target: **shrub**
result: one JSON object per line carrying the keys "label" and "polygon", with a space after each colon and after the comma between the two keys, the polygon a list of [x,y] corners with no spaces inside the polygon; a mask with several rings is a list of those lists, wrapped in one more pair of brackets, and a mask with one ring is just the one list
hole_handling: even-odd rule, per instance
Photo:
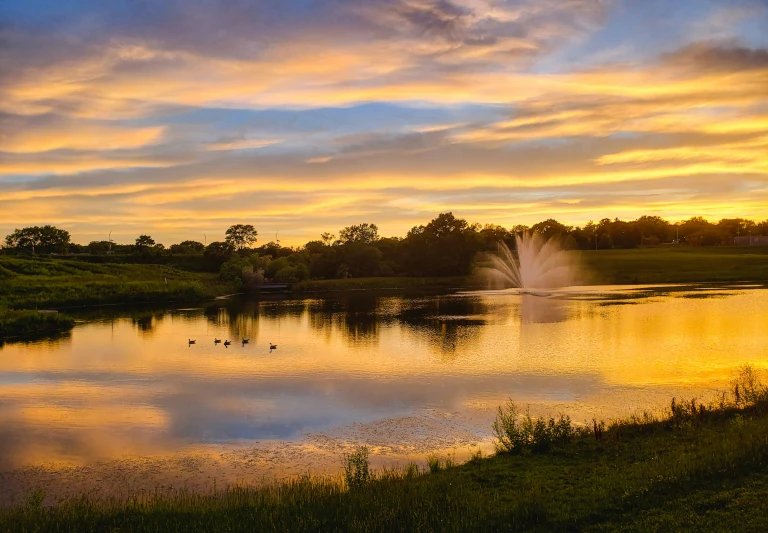
{"label": "shrub", "polygon": [[222,281],[232,283],[243,282],[244,273],[246,269],[252,272],[253,268],[248,261],[236,255],[233,255],[225,262],[220,266],[219,276]]}
{"label": "shrub", "polygon": [[275,281],[283,283],[293,283],[305,280],[308,278],[309,273],[306,265],[300,264],[296,266],[285,267],[276,272],[274,276]]}
{"label": "shrub", "polygon": [[737,407],[742,407],[763,401],[768,400],[768,388],[761,381],[753,367],[749,365],[744,365],[739,371],[737,375],[731,383],[734,397],[734,402]]}
{"label": "shrub", "polygon": [[580,430],[572,425],[570,417],[561,414],[557,420],[551,417],[547,420],[541,417],[533,419],[527,410],[524,416],[519,414],[516,404],[510,400],[506,405],[498,408],[497,418],[493,425],[494,435],[497,439],[496,448],[499,452],[521,453],[542,452],[550,450],[553,446],[568,443],[575,435],[580,434]]}
{"label": "shrub", "polygon": [[350,489],[356,489],[366,484],[371,480],[370,465],[368,458],[370,453],[366,446],[361,446],[351,453],[343,455],[345,478],[347,485]]}

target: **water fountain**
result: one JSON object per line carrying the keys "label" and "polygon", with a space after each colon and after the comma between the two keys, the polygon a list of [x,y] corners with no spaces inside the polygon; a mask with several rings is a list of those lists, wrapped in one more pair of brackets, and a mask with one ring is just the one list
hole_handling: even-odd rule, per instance
{"label": "water fountain", "polygon": [[545,239],[538,233],[526,234],[516,236],[516,255],[503,243],[499,243],[499,254],[490,254],[489,259],[493,266],[482,270],[491,288],[498,289],[515,288],[526,294],[546,293],[554,289],[578,285],[579,264],[574,252],[564,248],[560,239],[555,238]]}
{"label": "water fountain", "polygon": [[483,269],[482,273],[492,289],[515,289],[522,295],[521,306],[521,322],[526,323],[540,323],[559,322],[565,318],[565,312],[560,302],[550,297],[556,296],[556,289],[578,285],[579,263],[575,252],[565,249],[560,239],[555,238],[545,239],[538,233],[526,234],[516,236],[516,255],[503,243],[499,244],[499,254],[490,254],[488,258],[493,267]]}

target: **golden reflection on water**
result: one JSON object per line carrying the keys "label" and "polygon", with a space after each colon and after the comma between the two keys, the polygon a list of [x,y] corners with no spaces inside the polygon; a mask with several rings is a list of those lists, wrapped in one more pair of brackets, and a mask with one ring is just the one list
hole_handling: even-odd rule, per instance
{"label": "golden reflection on water", "polygon": [[[301,440],[302,436],[420,415],[426,410],[454,417],[479,439],[489,436],[493,408],[509,397],[547,409],[578,409],[613,416],[634,408],[665,405],[672,394],[698,394],[724,385],[740,364],[768,367],[768,289],[724,290],[702,299],[700,290],[693,289],[650,293],[634,299],[631,292],[595,297],[549,297],[496,293],[406,297],[365,293],[301,300],[234,302],[176,310],[91,311],[68,337],[49,342],[5,344],[0,351],[0,441],[5,449],[0,469],[49,461],[83,462],[127,454],[156,454],[203,445],[264,441]],[[398,438],[427,439],[415,430]],[[233,346],[214,345],[213,338],[230,339]]]}

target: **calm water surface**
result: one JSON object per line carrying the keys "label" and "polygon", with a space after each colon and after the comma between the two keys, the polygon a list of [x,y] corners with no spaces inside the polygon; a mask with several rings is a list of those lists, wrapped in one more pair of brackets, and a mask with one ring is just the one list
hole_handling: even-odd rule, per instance
{"label": "calm water surface", "polygon": [[[77,466],[120,458],[165,456],[203,450],[223,457],[224,450],[271,450],[275,458],[292,446],[301,451],[279,460],[311,469],[325,463],[307,461],[313,453],[331,457],[346,445],[368,443],[380,456],[402,457],[489,443],[495,407],[510,397],[537,413],[568,412],[576,420],[625,415],[637,409],[664,407],[672,396],[706,396],[726,384],[738,366],[747,363],[768,368],[768,288],[706,285],[690,287],[592,287],[582,292],[547,297],[500,292],[429,295],[398,295],[367,292],[342,293],[309,298],[254,301],[222,301],[184,309],[101,309],[76,315],[82,320],[66,338],[28,343],[8,343],[0,348],[0,471],[40,465]],[[232,346],[214,345],[214,338],[233,340]],[[270,462],[266,452],[248,457]]]}

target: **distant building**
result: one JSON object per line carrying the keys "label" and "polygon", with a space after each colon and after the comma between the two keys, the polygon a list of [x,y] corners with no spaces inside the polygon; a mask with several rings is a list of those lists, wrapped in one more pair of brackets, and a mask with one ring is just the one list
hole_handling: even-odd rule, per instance
{"label": "distant building", "polygon": [[757,236],[749,235],[751,236],[740,236],[734,238],[734,245],[753,245],[757,246],[764,245],[768,245],[768,236],[761,235]]}

